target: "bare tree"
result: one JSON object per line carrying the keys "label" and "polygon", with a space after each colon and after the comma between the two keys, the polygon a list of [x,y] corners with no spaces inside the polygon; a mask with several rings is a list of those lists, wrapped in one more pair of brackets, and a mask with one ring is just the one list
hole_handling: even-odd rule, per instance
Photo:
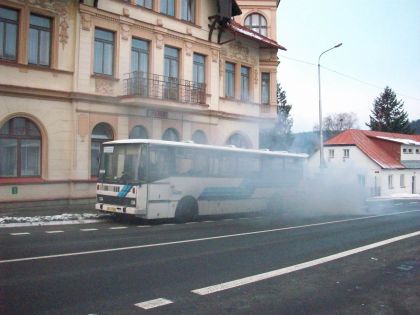
{"label": "bare tree", "polygon": [[[330,115],[326,116],[323,120],[323,129],[326,140],[336,135],[345,130],[359,128],[358,124],[358,120],[356,114],[352,112],[346,113],[337,113]],[[319,125],[314,125],[314,131],[319,131]]]}

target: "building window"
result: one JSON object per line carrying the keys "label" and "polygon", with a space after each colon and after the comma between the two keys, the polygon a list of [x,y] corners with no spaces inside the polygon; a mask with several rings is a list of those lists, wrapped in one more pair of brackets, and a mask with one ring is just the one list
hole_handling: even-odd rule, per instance
{"label": "building window", "polygon": [[193,142],[199,144],[207,144],[208,142],[207,137],[204,132],[200,130],[197,130],[193,133],[192,138]]}
{"label": "building window", "polygon": [[227,62],[226,61],[225,70],[225,97],[230,98],[234,98],[235,96],[235,64]]}
{"label": "building window", "polygon": [[98,176],[99,168],[99,163],[101,144],[107,141],[110,141],[114,139],[112,128],[108,124],[104,123],[98,123],[94,128],[92,132],[91,139],[91,176],[94,177]]}
{"label": "building window", "polygon": [[150,9],[154,8],[153,7],[153,0],[136,0],[136,4],[139,6],[144,7]]}
{"label": "building window", "polygon": [[332,159],[334,158],[334,149],[330,149],[328,150],[329,154],[329,158]]}
{"label": "building window", "polygon": [[403,153],[407,153],[407,149],[405,148],[403,148]]}
{"label": "building window", "polygon": [[167,46],[165,46],[164,59],[164,72],[165,78],[164,91],[164,98],[177,100],[179,95],[178,90],[179,78],[178,80],[179,74],[179,49]]}
{"label": "building window", "polygon": [[0,129],[0,177],[38,177],[41,173],[41,135],[37,126],[29,119],[21,117],[16,117],[6,122]]}
{"label": "building window", "polygon": [[246,17],[244,25],[249,28],[258,33],[264,36],[267,36],[267,22],[265,18],[265,17],[260,14],[256,13],[252,13],[254,14],[251,14]]}
{"label": "building window", "polygon": [[148,134],[146,128],[140,125],[136,126],[131,130],[131,131],[129,135],[129,139],[148,139]]}
{"label": "building window", "polygon": [[171,16],[175,16],[175,0],[160,0],[160,12],[167,15]]}
{"label": "building window", "polygon": [[144,40],[134,38],[132,39],[131,60],[131,71],[134,72],[140,72],[144,74],[148,74],[149,60],[149,42]]}
{"label": "building window", "polygon": [[181,19],[193,23],[195,22],[195,0],[181,0]]}
{"label": "building window", "polygon": [[243,66],[241,66],[241,100],[244,101],[248,101],[249,99],[249,87],[250,89],[249,82],[250,68]]}
{"label": "building window", "polygon": [[234,145],[235,147],[242,148],[250,148],[250,145],[246,138],[242,135],[238,133],[234,133],[234,134],[230,136],[226,143],[228,145]]}
{"label": "building window", "polygon": [[266,105],[269,104],[270,100],[270,73],[262,73],[261,76],[261,103]]}
{"label": "building window", "polygon": [[405,174],[400,174],[400,187],[403,188],[405,187]]}
{"label": "building window", "polygon": [[8,8],[0,7],[0,59],[12,60],[15,61],[17,56],[17,44],[18,22],[18,11]]}
{"label": "building window", "polygon": [[112,76],[113,75],[114,61],[114,32],[96,28],[95,31],[95,52],[94,71],[96,74],[100,74]]}
{"label": "building window", "polygon": [[393,189],[393,175],[388,175],[388,187],[389,189]]}
{"label": "building window", "polygon": [[349,158],[350,153],[349,149],[345,149],[343,150],[344,152],[344,158]]}
{"label": "building window", "polygon": [[408,150],[408,154],[413,154],[413,150],[411,148],[409,149]]}
{"label": "building window", "polygon": [[170,128],[166,129],[162,136],[162,140],[169,141],[176,141],[176,142],[180,141],[179,133],[173,128]]}
{"label": "building window", "polygon": [[28,52],[28,63],[33,65],[48,66],[50,65],[51,43],[51,19],[49,18],[37,15],[31,14],[30,17],[29,35]]}
{"label": "building window", "polygon": [[416,154],[420,154],[420,149],[416,149]]}
{"label": "building window", "polygon": [[193,80],[195,83],[199,83],[201,84],[205,83],[205,56],[198,54],[194,53],[193,60]]}

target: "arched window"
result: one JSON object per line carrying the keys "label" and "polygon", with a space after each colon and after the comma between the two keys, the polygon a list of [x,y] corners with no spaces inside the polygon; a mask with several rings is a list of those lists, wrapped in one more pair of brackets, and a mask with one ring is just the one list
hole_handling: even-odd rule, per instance
{"label": "arched window", "polygon": [[136,125],[131,131],[129,137],[129,139],[148,139],[148,134],[146,128],[140,125]]}
{"label": "arched window", "polygon": [[248,140],[242,135],[238,133],[234,133],[234,134],[230,136],[226,143],[228,145],[233,145],[239,148],[250,148],[250,145]]}
{"label": "arched window", "polygon": [[246,17],[244,24],[247,27],[260,34],[264,36],[267,36],[267,22],[265,18],[265,17],[260,14],[256,13],[252,13]]}
{"label": "arched window", "polygon": [[178,132],[173,128],[167,128],[163,134],[162,139],[162,140],[171,141],[180,141],[180,138]]}
{"label": "arched window", "polygon": [[200,130],[197,130],[193,133],[192,138],[193,142],[199,144],[207,144],[208,142],[207,137],[204,132]]}
{"label": "arched window", "polygon": [[98,176],[99,167],[100,149],[102,142],[110,141],[114,139],[112,128],[108,124],[104,123],[98,123],[94,128],[92,132],[91,139],[91,176]]}
{"label": "arched window", "polygon": [[9,120],[1,126],[0,131],[0,177],[37,177],[41,176],[41,134],[37,126],[29,119],[22,117],[17,117]]}

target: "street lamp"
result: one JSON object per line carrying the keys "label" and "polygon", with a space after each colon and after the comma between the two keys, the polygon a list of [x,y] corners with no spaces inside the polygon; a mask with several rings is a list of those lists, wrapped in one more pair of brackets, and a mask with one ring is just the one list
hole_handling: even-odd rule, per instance
{"label": "street lamp", "polygon": [[323,52],[319,55],[318,62],[318,73],[319,93],[319,122],[320,142],[320,167],[321,169],[325,168],[324,150],[323,139],[322,115],[321,91],[320,67],[320,59],[322,55],[329,51],[339,47],[343,45],[342,44],[341,42],[333,47]]}

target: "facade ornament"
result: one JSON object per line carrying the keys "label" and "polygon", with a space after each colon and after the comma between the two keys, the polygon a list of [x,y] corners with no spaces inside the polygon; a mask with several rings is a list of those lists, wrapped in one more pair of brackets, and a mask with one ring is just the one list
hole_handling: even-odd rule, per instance
{"label": "facade ornament", "polygon": [[59,16],[59,28],[58,33],[59,41],[63,47],[67,44],[69,36],[68,33],[69,26],[68,21],[68,6],[73,4],[71,1],[49,0],[22,0],[26,5],[36,6],[54,13]]}
{"label": "facade ornament", "polygon": [[219,75],[222,76],[223,76],[225,69],[225,63],[223,59],[220,59],[219,68]]}
{"label": "facade ornament", "polygon": [[192,47],[193,47],[192,43],[188,42],[187,41],[185,45],[186,49],[186,54],[187,56],[191,56],[192,54]]}
{"label": "facade ornament", "polygon": [[95,80],[95,92],[101,95],[106,95],[108,96],[113,95],[113,84],[110,80],[97,78]]}
{"label": "facade ornament", "polygon": [[125,17],[129,17],[130,15],[130,10],[127,8],[123,8],[123,14]]}
{"label": "facade ornament", "polygon": [[259,72],[257,68],[254,68],[254,84],[257,85],[258,85],[259,79]]}
{"label": "facade ornament", "polygon": [[121,38],[124,40],[128,40],[130,36],[130,26],[126,24],[121,24]]}
{"label": "facade ornament", "polygon": [[212,57],[212,62],[217,63],[219,58],[219,54],[217,50],[213,50],[211,51]]}
{"label": "facade ornament", "polygon": [[81,16],[81,25],[82,29],[86,31],[90,31],[92,22],[92,16],[88,14],[84,13],[82,13]]}
{"label": "facade ornament", "polygon": [[249,50],[248,48],[243,46],[241,42],[237,41],[236,41],[222,48],[222,53],[230,58],[242,61],[251,63],[251,61],[249,57]]}
{"label": "facade ornament", "polygon": [[156,39],[156,48],[161,49],[163,48],[163,35],[161,34],[157,34],[156,37],[157,41]]}

